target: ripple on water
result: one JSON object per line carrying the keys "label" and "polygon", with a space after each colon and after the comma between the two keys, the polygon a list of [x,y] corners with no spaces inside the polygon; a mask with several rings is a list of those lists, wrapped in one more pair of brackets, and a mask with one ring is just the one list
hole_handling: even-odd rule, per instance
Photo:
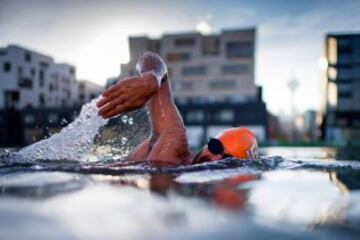
{"label": "ripple on water", "polygon": [[59,172],[40,172],[18,171],[0,175],[0,179],[1,193],[2,196],[12,196],[38,198],[42,198],[52,196],[57,194],[80,189],[84,186],[85,182],[85,178],[83,176],[75,174]]}

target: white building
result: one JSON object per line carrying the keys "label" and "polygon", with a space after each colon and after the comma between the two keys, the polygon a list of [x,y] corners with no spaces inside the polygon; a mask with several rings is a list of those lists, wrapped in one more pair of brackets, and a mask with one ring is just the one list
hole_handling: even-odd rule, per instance
{"label": "white building", "polygon": [[167,34],[159,39],[151,39],[147,37],[130,37],[130,62],[126,64],[121,64],[121,77],[126,77],[136,74],[135,69],[135,65],[137,60],[146,50],[150,50],[159,53],[167,63],[171,82],[175,99],[182,103],[191,100],[198,102],[244,102],[257,99],[257,90],[254,79],[255,49],[255,38],[256,28],[249,29],[227,30],[218,35],[213,35],[207,36],[196,33]]}
{"label": "white building", "polygon": [[98,84],[94,83],[90,81],[84,80],[80,80],[78,83],[78,96],[79,102],[80,104],[84,104],[90,101],[95,98],[96,98],[103,92],[104,88],[104,87]]}
{"label": "white building", "polygon": [[34,51],[13,45],[10,45],[5,48],[0,48],[0,109],[14,107],[18,109],[46,107],[48,108],[65,107],[69,107],[78,103],[78,87],[76,79],[75,67],[68,64],[58,64],[50,57]]}

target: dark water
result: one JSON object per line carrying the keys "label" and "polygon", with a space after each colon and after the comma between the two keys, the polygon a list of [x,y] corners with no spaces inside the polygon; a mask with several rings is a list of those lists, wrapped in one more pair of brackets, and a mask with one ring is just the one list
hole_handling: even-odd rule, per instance
{"label": "dark water", "polygon": [[264,157],[260,162],[241,162],[229,159],[216,163],[178,168],[159,169],[142,166],[110,167],[108,163],[82,163],[67,161],[41,161],[25,164],[9,164],[9,159],[5,160],[4,153],[0,170],[0,227],[1,239],[247,239],[360,239],[360,172],[359,151],[355,149],[311,148],[263,148],[263,155],[279,155],[283,157]]}

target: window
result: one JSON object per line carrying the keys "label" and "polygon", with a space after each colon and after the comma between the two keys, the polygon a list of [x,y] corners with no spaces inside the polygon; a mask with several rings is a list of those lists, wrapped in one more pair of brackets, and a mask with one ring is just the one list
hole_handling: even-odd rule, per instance
{"label": "window", "polygon": [[226,45],[226,56],[229,58],[233,58],[252,57],[253,55],[253,51],[254,45],[253,47],[253,42],[245,41],[237,41],[235,42],[227,42]]}
{"label": "window", "polygon": [[70,67],[69,72],[72,76],[73,75],[75,74],[75,68],[74,67]]}
{"label": "window", "polygon": [[237,82],[234,80],[219,80],[215,81],[211,81],[209,84],[210,88],[213,89],[220,89],[218,90],[225,89],[232,89],[237,87]]}
{"label": "window", "polygon": [[25,77],[20,76],[18,79],[18,86],[21,87],[25,88],[32,89],[33,85],[32,79]]}
{"label": "window", "polygon": [[11,63],[10,62],[6,62],[3,64],[3,68],[4,72],[10,72],[11,70]]}
{"label": "window", "polygon": [[345,118],[340,118],[338,119],[337,120],[337,125],[339,126],[343,126],[344,127],[348,125],[348,120]]}
{"label": "window", "polygon": [[31,61],[31,53],[29,52],[25,52],[24,59],[26,62],[30,63]]}
{"label": "window", "polygon": [[79,88],[82,92],[83,91],[85,90],[85,83],[80,83]]}
{"label": "window", "polygon": [[4,96],[5,94],[5,108],[13,107],[16,102],[20,101],[20,92],[18,91],[5,91]]}
{"label": "window", "polygon": [[35,118],[34,114],[26,114],[24,118],[25,125],[26,124],[30,124],[28,125],[33,124],[35,123]]}
{"label": "window", "polygon": [[224,110],[217,112],[214,116],[215,121],[226,122],[230,122],[234,120],[234,115],[233,111],[229,110]]}
{"label": "window", "polygon": [[148,50],[155,52],[159,52],[161,47],[160,42],[160,40],[155,39],[151,39],[150,41],[149,39],[148,46]]}
{"label": "window", "polygon": [[45,62],[41,62],[39,63],[40,67],[47,68],[49,65],[49,63]]}
{"label": "window", "polygon": [[223,74],[243,74],[248,72],[248,65],[244,64],[232,64],[230,65],[224,65],[222,66],[222,70]]}
{"label": "window", "polygon": [[210,36],[208,37],[203,37],[202,42],[202,54],[206,56],[219,55],[220,51],[220,37]]}
{"label": "window", "polygon": [[23,68],[22,67],[18,67],[18,76],[22,76],[23,70]]}
{"label": "window", "polygon": [[168,77],[170,80],[173,75],[173,69],[169,67],[168,68]]}
{"label": "window", "polygon": [[30,78],[24,77],[23,74],[23,69],[22,67],[18,67],[18,86],[21,87],[25,88],[32,89],[33,85],[32,79]]}
{"label": "window", "polygon": [[338,38],[338,42],[337,40],[338,46],[338,52],[342,54],[348,53],[352,53],[353,49],[352,51],[352,43],[350,38],[349,38],[343,37],[345,38]]}
{"label": "window", "polygon": [[185,76],[203,75],[206,74],[207,68],[207,67],[203,65],[200,65],[196,66],[186,66],[182,68],[182,74]]}
{"label": "window", "polygon": [[191,60],[191,54],[187,52],[180,52],[176,53],[168,53],[166,58],[168,62],[172,63],[180,61],[187,61]]}
{"label": "window", "polygon": [[189,111],[186,115],[186,120],[189,122],[200,122],[204,121],[204,112],[203,112],[199,110],[192,110],[194,111]]}
{"label": "window", "polygon": [[346,98],[352,98],[352,91],[346,91],[348,90],[344,91],[346,90],[342,91],[339,91],[338,94],[338,98],[343,98],[341,99]]}
{"label": "window", "polygon": [[44,85],[45,76],[44,75],[44,70],[40,70],[39,73],[39,83],[40,87],[43,87]]}
{"label": "window", "polygon": [[181,90],[192,90],[194,87],[194,82],[192,81],[181,81],[178,83],[181,83]]}
{"label": "window", "polygon": [[45,104],[45,98],[43,94],[39,94],[39,103],[42,108]]}
{"label": "window", "polygon": [[180,39],[175,39],[175,46],[178,47],[190,47],[195,45],[195,38],[178,38]]}
{"label": "window", "polygon": [[31,71],[31,75],[34,76],[35,76],[36,73],[35,68],[32,68]]}

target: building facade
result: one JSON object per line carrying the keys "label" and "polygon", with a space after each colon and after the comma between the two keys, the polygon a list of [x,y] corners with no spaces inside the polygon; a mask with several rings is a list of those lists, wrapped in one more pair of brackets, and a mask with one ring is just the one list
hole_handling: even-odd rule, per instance
{"label": "building facade", "polygon": [[170,80],[173,89],[174,97],[177,101],[210,102],[244,102],[257,99],[257,89],[255,85],[254,75],[255,65],[255,48],[256,28],[244,29],[227,31],[223,31],[218,35],[213,35],[207,36],[196,33],[167,34],[159,39],[151,39],[147,37],[130,37],[129,41],[130,55],[130,63],[121,65],[121,76],[124,77],[135,74],[135,67],[136,61],[146,50],[150,50],[159,53],[167,63]]}
{"label": "building facade", "polygon": [[324,52],[327,66],[324,72],[323,91],[323,109],[324,113],[323,128],[325,132],[324,137],[329,141],[342,144],[352,143],[356,141],[360,144],[360,33],[353,34],[327,34],[325,41],[325,50]]}
{"label": "building facade", "polygon": [[166,62],[174,98],[187,127],[187,131],[191,147],[196,148],[203,144],[206,139],[229,127],[240,126],[248,127],[256,133],[260,141],[265,141],[267,133],[267,118],[266,107],[261,98],[261,89],[255,85],[255,60],[256,28],[225,30],[216,35],[202,35],[196,32],[172,34],[166,34],[156,40],[145,36],[129,38],[130,61],[126,64],[122,64],[120,78],[112,78],[108,80],[108,85],[113,85],[117,80],[137,74],[135,68],[137,59],[146,51],[150,50],[159,54]]}
{"label": "building facade", "polygon": [[14,108],[20,110],[26,108],[70,107],[78,103],[78,87],[76,79],[76,70],[74,66],[64,63],[58,64],[50,57],[37,52],[14,45],[10,45],[4,48],[0,48],[0,109]]}

